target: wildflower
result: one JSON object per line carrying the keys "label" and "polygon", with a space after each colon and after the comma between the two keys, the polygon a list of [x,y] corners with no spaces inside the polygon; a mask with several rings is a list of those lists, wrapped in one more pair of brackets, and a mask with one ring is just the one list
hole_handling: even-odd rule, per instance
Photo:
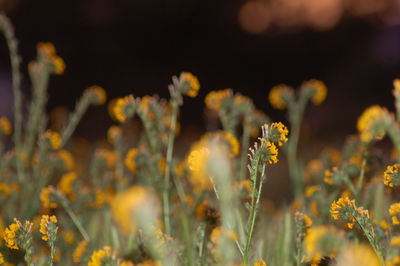
{"label": "wildflower", "polygon": [[314,218],[317,218],[318,217],[320,213],[318,207],[318,202],[315,200],[311,200],[309,204],[310,215],[311,214]]}
{"label": "wildflower", "polygon": [[1,265],[5,262],[4,259],[3,255],[0,251],[0,265]]}
{"label": "wildflower", "polygon": [[40,228],[39,232],[43,234],[42,238],[44,241],[48,241],[48,240],[53,238],[57,230],[57,227],[54,225],[57,223],[57,219],[54,215],[49,217],[48,215],[43,215],[40,222]]}
{"label": "wildflower", "polygon": [[161,262],[160,261],[146,260],[138,264],[135,265],[139,266],[161,266]]}
{"label": "wildflower", "polygon": [[65,242],[66,243],[70,245],[73,243],[75,238],[73,232],[70,230],[62,232],[62,235]]}
{"label": "wildflower", "polygon": [[74,182],[77,178],[77,176],[75,172],[70,172],[66,174],[65,174],[62,176],[60,181],[57,186],[58,190],[67,196],[71,196],[73,195],[73,191],[72,186]]}
{"label": "wildflower", "polygon": [[284,95],[289,93],[289,89],[290,91],[289,87],[283,84],[279,84],[281,85],[277,85],[272,88],[269,93],[269,101],[273,108],[282,110],[286,108],[287,104],[286,100],[284,99]]}
{"label": "wildflower", "polygon": [[98,250],[93,252],[90,258],[90,262],[89,260],[88,266],[99,266],[103,265],[103,261],[106,265],[108,264],[104,261],[107,260],[112,260],[115,255],[113,253],[110,247],[108,246],[104,246],[103,249]]}
{"label": "wildflower", "polygon": [[45,62],[48,62],[52,64],[54,73],[58,75],[60,75],[64,73],[65,69],[65,64],[64,60],[60,57],[56,55],[56,50],[53,44],[49,42],[40,42],[42,43],[38,43],[37,48],[38,53],[40,58],[43,58]]}
{"label": "wildflower", "polygon": [[12,129],[11,125],[9,121],[6,117],[0,117],[0,134],[4,135],[6,136],[11,134],[12,130]]}
{"label": "wildflower", "polygon": [[378,105],[374,105],[366,109],[358,119],[357,124],[357,128],[360,134],[360,137],[363,142],[369,142],[374,139],[382,139],[386,133],[386,129],[378,123],[385,119],[389,116],[389,112],[384,108]]}
{"label": "wildflower", "polygon": [[223,89],[225,90],[212,91],[206,95],[205,100],[206,106],[207,108],[216,112],[220,112],[218,111],[222,108],[223,102],[226,99],[232,97],[233,93],[231,89]]}
{"label": "wildflower", "polygon": [[393,90],[393,94],[395,95],[399,95],[400,93],[400,79],[395,79],[393,82],[394,89]]}
{"label": "wildflower", "polygon": [[183,90],[182,93],[192,98],[196,97],[200,88],[200,84],[196,76],[188,72],[182,72],[180,76],[180,82],[186,85]]}
{"label": "wildflower", "polygon": [[260,259],[257,263],[256,261],[253,266],[267,266],[266,262],[261,258]]}
{"label": "wildflower", "polygon": [[113,168],[115,166],[117,158],[117,155],[115,151],[113,151],[105,149],[97,149],[95,153],[95,157],[103,161],[105,165],[109,168]]}
{"label": "wildflower", "polygon": [[199,146],[201,147],[193,147],[188,156],[187,161],[189,168],[190,173],[189,178],[190,183],[194,186],[196,191],[200,191],[204,189],[208,189],[212,187],[212,185],[208,171],[208,166],[210,153],[209,149]]}
{"label": "wildflower", "polygon": [[75,165],[75,160],[73,156],[69,151],[62,149],[60,150],[59,150],[57,154],[60,159],[61,159],[66,170],[70,170],[74,169]]}
{"label": "wildflower", "polygon": [[213,244],[217,244],[223,236],[223,238],[226,238],[232,241],[236,241],[238,238],[237,234],[233,231],[228,229],[223,228],[219,226],[213,229],[211,233],[210,239]]}
{"label": "wildflower", "polygon": [[108,129],[107,134],[107,138],[110,143],[115,145],[122,136],[122,128],[118,126],[112,126]]}
{"label": "wildflower", "polygon": [[77,246],[73,252],[72,256],[73,258],[73,262],[77,264],[81,262],[83,256],[86,252],[87,250],[88,242],[84,240],[83,240],[79,242]]}
{"label": "wildflower", "polygon": [[304,193],[306,198],[307,198],[311,197],[314,193],[322,189],[321,188],[319,185],[314,185],[316,186],[307,186],[306,189],[305,193]]}
{"label": "wildflower", "polygon": [[94,208],[98,208],[102,206],[106,201],[106,197],[104,192],[98,189],[95,189],[94,192],[94,202],[93,202],[89,205]]}
{"label": "wildflower", "polygon": [[134,186],[119,193],[114,200],[112,204],[112,213],[115,220],[123,233],[128,234],[136,231],[138,226],[137,221],[138,215],[142,215],[144,214],[148,217],[139,217],[145,219],[146,218],[148,223],[153,222],[159,211],[159,207],[157,199],[150,189],[144,187],[138,186]]}
{"label": "wildflower", "polygon": [[336,257],[337,265],[356,266],[360,265],[367,266],[380,266],[382,265],[379,260],[374,251],[368,246],[364,244],[352,244],[342,249],[342,252]]}
{"label": "wildflower", "polygon": [[384,184],[390,187],[399,186],[400,184],[400,174],[399,172],[400,168],[400,164],[393,164],[395,165],[387,166],[386,172],[385,170],[384,175]]}
{"label": "wildflower", "polygon": [[396,225],[399,225],[400,223],[399,217],[400,211],[400,203],[395,203],[391,205],[390,205],[389,209],[389,213],[392,217],[392,223]]}
{"label": "wildflower", "polygon": [[119,122],[124,123],[128,118],[132,117],[135,111],[135,106],[136,104],[133,95],[129,95],[122,98],[117,99],[114,106],[113,111],[114,116]]}
{"label": "wildflower", "polygon": [[325,100],[327,93],[327,88],[325,84],[321,81],[320,80],[313,79],[311,80],[307,81],[301,86],[312,88],[316,91],[315,92],[311,100],[314,104],[315,105],[319,105]]}
{"label": "wildflower", "polygon": [[309,216],[301,212],[296,212],[295,215],[295,219],[297,223],[299,226],[301,232],[305,232],[303,233],[301,233],[303,237],[309,232],[312,225],[312,221]]}
{"label": "wildflower", "polygon": [[391,239],[390,245],[392,246],[399,247],[400,245],[400,236],[393,236]]}
{"label": "wildflower", "polygon": [[60,148],[61,146],[61,137],[59,133],[49,130],[48,130],[43,134],[43,138],[48,141],[52,149],[56,150]]}
{"label": "wildflower", "polygon": [[134,266],[133,262],[129,261],[123,261],[118,265],[121,266]]}
{"label": "wildflower", "polygon": [[[278,161],[278,150],[274,143],[267,141],[265,144],[264,149],[264,157],[266,161],[268,161],[269,164],[276,164]],[[265,139],[261,139],[263,144],[264,141],[265,142]]]}
{"label": "wildflower", "polygon": [[288,141],[288,140],[287,136],[289,132],[286,126],[280,122],[276,123],[273,123],[271,124],[269,136],[271,141],[278,144],[280,146],[281,146]]}
{"label": "wildflower", "polygon": [[333,183],[333,178],[332,180],[333,172],[331,170],[327,169],[326,169],[324,173],[324,179],[323,179],[326,184],[332,185]]}
{"label": "wildflower", "polygon": [[196,218],[200,221],[204,220],[204,219],[206,216],[206,212],[208,208],[209,205],[207,201],[204,201],[200,203],[195,210]]}
{"label": "wildflower", "polygon": [[393,258],[391,260],[387,259],[385,263],[386,263],[386,266],[399,266],[400,264],[400,256],[393,256]]}
{"label": "wildflower", "polygon": [[151,96],[145,96],[140,99],[140,101],[138,111],[140,113],[147,118],[147,119],[152,120],[155,118],[155,115],[153,111],[152,110],[152,105],[156,100],[156,98]]}
{"label": "wildflower", "polygon": [[354,200],[351,200],[347,197],[344,198],[342,197],[335,202],[335,200],[332,204],[330,208],[330,212],[331,216],[334,220],[338,220],[341,218],[346,220],[347,218],[348,222],[346,224],[347,228],[352,229],[355,225],[356,219],[354,215],[357,214],[364,216],[369,217],[368,211],[363,209],[362,207],[356,207],[355,202]]}
{"label": "wildflower", "polygon": [[52,194],[55,193],[55,190],[53,186],[50,186],[43,188],[40,194],[40,199],[42,203],[44,208],[57,208],[58,204],[53,201],[52,200]]}
{"label": "wildflower", "polygon": [[94,86],[92,86],[86,89],[84,93],[90,96],[92,100],[92,104],[95,105],[103,105],[106,101],[107,98],[105,90],[101,87],[96,85]]}
{"label": "wildflower", "polygon": [[0,183],[0,195],[1,195],[5,198],[7,198],[11,193],[11,189],[9,185],[5,183]]}
{"label": "wildflower", "polygon": [[125,158],[124,162],[126,167],[133,173],[135,173],[137,169],[136,160],[135,162],[137,155],[138,157],[139,151],[137,148],[133,148],[129,150]]}
{"label": "wildflower", "polygon": [[18,231],[20,227],[19,223],[15,222],[15,223],[9,225],[9,227],[5,229],[4,235],[4,239],[6,243],[7,247],[18,250],[19,248],[17,237]]}

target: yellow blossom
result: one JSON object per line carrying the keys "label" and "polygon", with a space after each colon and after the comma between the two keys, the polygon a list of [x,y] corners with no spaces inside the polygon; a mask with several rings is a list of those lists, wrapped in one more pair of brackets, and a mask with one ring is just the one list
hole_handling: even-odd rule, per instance
{"label": "yellow blossom", "polygon": [[43,135],[44,138],[48,140],[50,144],[53,149],[59,149],[61,146],[61,137],[59,133],[49,130],[47,130]]}
{"label": "yellow blossom", "polygon": [[9,120],[5,117],[0,117],[0,134],[6,135],[6,136],[11,134],[12,130],[11,124],[10,124]]}
{"label": "yellow blossom", "polygon": [[72,256],[73,258],[73,262],[77,264],[78,263],[80,263],[84,254],[85,254],[87,250],[88,242],[84,240],[83,240],[79,242],[77,246],[73,252]]}
{"label": "yellow blossom", "polygon": [[58,190],[62,192],[64,195],[68,196],[72,196],[73,194],[73,184],[74,182],[77,178],[77,176],[75,172],[70,172],[68,173],[63,175],[57,186]]}
{"label": "yellow blossom", "polygon": [[50,223],[56,224],[57,223],[57,219],[54,215],[49,217],[48,215],[43,215],[40,222],[40,228],[39,232],[43,234],[42,238],[44,241],[48,241],[49,240],[48,235],[48,227]]}
{"label": "yellow blossom", "polygon": [[108,246],[106,246],[99,250],[93,252],[90,258],[90,260],[88,264],[88,266],[102,266],[102,262],[105,258],[109,257],[109,258],[113,257],[112,251],[110,247]]}
{"label": "yellow blossom", "polygon": [[204,201],[200,203],[195,210],[196,218],[200,221],[204,220],[206,216],[207,208],[208,210],[208,205],[209,205],[207,201]]}
{"label": "yellow blossom", "polygon": [[127,118],[131,117],[133,115],[135,104],[135,100],[133,96],[134,95],[129,95],[122,98],[118,98],[115,103],[113,109],[113,114],[114,116],[117,120],[118,121],[122,123],[126,122]]}
{"label": "yellow blossom", "polygon": [[0,265],[1,265],[5,262],[4,259],[4,258],[1,252],[0,253]]}
{"label": "yellow blossom", "polygon": [[268,163],[271,164],[276,164],[278,161],[278,150],[274,143],[267,141],[265,146],[269,153]]}
{"label": "yellow blossom", "polygon": [[311,87],[315,89],[315,93],[311,100],[315,105],[319,105],[320,104],[325,100],[327,93],[327,88],[325,84],[321,81],[320,80],[312,79],[313,80],[306,81],[303,86]]}
{"label": "yellow blossom", "polygon": [[137,169],[136,159],[137,155],[138,157],[139,151],[137,148],[133,148],[129,150],[125,158],[124,162],[126,167],[133,173],[135,173]]}
{"label": "yellow blossom", "polygon": [[11,189],[9,185],[5,183],[0,183],[0,196],[2,195],[4,198],[8,197],[11,193]]}
{"label": "yellow blossom", "polygon": [[393,82],[393,88],[394,86],[393,93],[395,95],[396,95],[400,94],[400,79],[395,79]]}
{"label": "yellow blossom", "polygon": [[183,93],[186,94],[188,96],[193,98],[196,97],[200,88],[200,84],[196,76],[188,72],[183,72],[181,75],[181,81],[187,82],[189,86],[189,89]]}
{"label": "yellow blossom", "polygon": [[395,164],[393,165],[389,165],[384,173],[384,184],[389,187],[393,187],[400,184],[400,176],[399,172],[400,168],[400,164]]}
{"label": "yellow blossom", "polygon": [[53,202],[51,198],[52,193],[55,193],[55,191],[54,187],[50,186],[43,188],[40,194],[40,199],[44,208],[57,208],[57,203]]}
{"label": "yellow blossom", "polygon": [[136,266],[161,266],[161,262],[160,261],[146,260],[142,262],[137,264]]}
{"label": "yellow blossom", "polygon": [[352,244],[342,249],[342,252],[337,256],[336,260],[338,266],[380,266],[382,265],[379,260],[375,252],[368,246],[364,244]]}
{"label": "yellow blossom", "polygon": [[17,222],[17,221],[14,223],[9,225],[9,227],[5,229],[4,235],[3,237],[6,243],[7,247],[18,250],[19,248],[19,246],[17,242],[17,237],[18,231],[20,227],[20,223]]}
{"label": "yellow blossom", "polygon": [[400,245],[400,236],[393,236],[391,239],[390,245],[392,246],[399,247]]}
{"label": "yellow blossom", "polygon": [[205,98],[205,101],[207,108],[216,112],[217,112],[221,109],[223,100],[227,98],[232,97],[233,93],[231,89],[223,89],[225,90],[212,91],[207,94]]}
{"label": "yellow blossom", "polygon": [[86,89],[85,93],[92,96],[93,98],[93,105],[102,105],[106,102],[107,96],[105,91],[104,88],[103,88],[99,86],[95,85]]}
{"label": "yellow blossom", "polygon": [[75,236],[74,238],[74,233],[70,230],[62,232],[62,235],[65,242],[70,245],[74,242]]}
{"label": "yellow blossom", "polygon": [[317,185],[313,186],[308,186],[307,185],[306,190],[304,194],[306,198],[308,198],[312,196],[313,194],[314,196],[314,193],[320,190],[321,190],[321,186]]}
{"label": "yellow blossom", "polygon": [[260,259],[257,263],[256,261],[253,266],[267,266],[266,262],[261,258]]}
{"label": "yellow blossom", "polygon": [[75,165],[75,160],[73,156],[69,151],[62,149],[57,152],[58,156],[63,162],[65,168],[70,171],[70,170],[74,169]]}
{"label": "yellow blossom", "polygon": [[357,128],[360,134],[360,137],[363,142],[369,142],[373,139],[380,139],[384,137],[385,131],[381,129],[374,129],[375,123],[389,116],[388,111],[384,108],[378,105],[374,105],[366,109],[358,119],[357,124]]}
{"label": "yellow blossom", "polygon": [[270,135],[270,139],[275,142],[278,143],[279,146],[281,146],[288,141],[287,134],[288,136],[289,132],[287,128],[283,123],[279,122],[277,123],[272,123],[271,126]]}
{"label": "yellow blossom", "polygon": [[228,229],[223,228],[219,226],[213,229],[211,233],[210,239],[213,244],[217,244],[218,242],[222,237],[227,238],[232,241],[236,241],[238,238],[237,234],[233,231]]}
{"label": "yellow blossom", "polygon": [[389,209],[389,213],[392,217],[392,223],[396,225],[399,225],[400,223],[400,221],[398,217],[400,213],[400,203],[395,203],[391,205],[390,205]]}
{"label": "yellow blossom", "polygon": [[107,134],[107,139],[110,143],[115,145],[116,144],[118,139],[122,137],[122,128],[118,126],[112,126],[108,129]]}
{"label": "yellow blossom", "polygon": [[286,85],[282,84],[278,85],[277,85],[272,88],[269,93],[269,101],[273,108],[282,110],[286,108],[287,104],[283,98],[282,97],[283,94],[286,89],[287,91],[288,87]]}
{"label": "yellow blossom", "polygon": [[357,208],[355,206],[355,201],[353,200],[351,200],[347,197],[344,198],[340,198],[336,201],[333,202],[330,208],[330,212],[331,216],[334,220],[338,220],[341,218],[345,219],[348,218],[349,218],[350,222],[346,224],[349,229],[351,229],[354,227],[355,223],[355,219],[353,216],[349,217],[342,217],[341,214],[341,210],[345,207]]}

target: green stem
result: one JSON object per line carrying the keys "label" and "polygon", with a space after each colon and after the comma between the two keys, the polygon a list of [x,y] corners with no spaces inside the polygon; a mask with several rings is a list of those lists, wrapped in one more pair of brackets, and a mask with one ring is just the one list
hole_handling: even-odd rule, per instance
{"label": "green stem", "polygon": [[[16,153],[19,158],[21,150],[22,134],[22,99],[21,84],[22,76],[20,70],[20,66],[21,58],[18,52],[18,42],[15,36],[13,27],[10,21],[4,13],[0,13],[0,30],[3,31],[9,51],[10,55],[11,68],[12,72],[12,85],[14,97],[14,133],[13,137],[16,148]],[[21,159],[17,159],[17,167],[18,177],[20,181],[24,181],[24,172],[23,165]]]}
{"label": "green stem", "polygon": [[169,198],[169,193],[170,177],[172,162],[173,149],[174,145],[175,133],[177,119],[178,109],[178,103],[176,99],[172,99],[172,104],[171,125],[170,129],[168,142],[167,147],[166,162],[166,166],[164,178],[163,193],[163,213],[165,229],[167,235],[171,235],[170,213]]}
{"label": "green stem", "polygon": [[240,164],[239,175],[239,179],[244,180],[246,177],[246,168],[247,162],[248,156],[247,158],[249,144],[250,136],[250,128],[248,118],[250,116],[246,116],[244,121],[242,138],[241,139],[241,153]]}
{"label": "green stem", "polygon": [[360,202],[361,194],[362,187],[365,174],[366,158],[366,156],[363,156],[362,164],[361,166],[360,175],[358,181],[356,192],[356,198],[357,202]]}
{"label": "green stem", "polygon": [[66,199],[61,199],[61,202],[68,215],[69,215],[74,224],[77,228],[83,237],[87,242],[90,242],[90,238],[87,233],[85,229],[83,227],[81,223],[70,207],[66,201]]}

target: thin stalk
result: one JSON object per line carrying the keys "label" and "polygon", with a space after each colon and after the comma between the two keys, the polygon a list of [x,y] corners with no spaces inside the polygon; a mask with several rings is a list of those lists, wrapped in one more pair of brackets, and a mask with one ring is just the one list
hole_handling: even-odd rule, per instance
{"label": "thin stalk", "polygon": [[70,207],[65,201],[66,200],[61,200],[61,202],[68,215],[69,215],[74,224],[77,228],[83,237],[87,242],[90,242],[90,238],[86,231],[83,227],[81,223]]}
{"label": "thin stalk", "polygon": [[[10,21],[4,13],[0,13],[0,30],[3,31],[9,51],[10,55],[11,68],[12,72],[12,84],[14,99],[14,133],[13,137],[16,148],[16,152],[17,156],[20,156],[22,145],[22,99],[21,84],[22,76],[20,70],[21,57],[18,53],[18,42],[15,36],[14,30],[12,25]],[[18,177],[20,181],[24,181],[24,172],[23,165],[21,159],[17,159],[17,167]]]}
{"label": "thin stalk", "polygon": [[366,158],[366,156],[364,156],[362,162],[360,173],[360,175],[358,181],[356,193],[356,199],[358,203],[360,201],[362,186],[365,174]]}
{"label": "thin stalk", "polygon": [[[251,197],[250,214],[248,224],[247,233],[247,237],[245,245],[243,252],[243,264],[247,265],[248,263],[248,255],[250,247],[252,236],[254,229],[256,218],[257,209],[261,195],[262,188],[263,184],[265,171],[265,165],[263,165],[261,176],[259,180],[258,189],[256,189],[256,184],[255,182]],[[257,160],[255,164],[255,171],[254,171],[252,180],[257,180],[259,158],[255,159]]]}
{"label": "thin stalk", "polygon": [[167,148],[166,161],[166,165],[164,178],[163,193],[163,214],[165,229],[167,235],[171,235],[170,213],[169,198],[169,191],[170,177],[173,151],[175,135],[176,126],[178,110],[178,102],[174,99],[172,99],[172,103],[171,126],[168,141]]}
{"label": "thin stalk", "polygon": [[244,180],[246,177],[246,168],[248,156],[248,154],[247,156],[250,138],[250,129],[249,122],[247,116],[245,117],[243,128],[243,132],[241,140],[241,153],[240,164],[239,175],[239,179]]}

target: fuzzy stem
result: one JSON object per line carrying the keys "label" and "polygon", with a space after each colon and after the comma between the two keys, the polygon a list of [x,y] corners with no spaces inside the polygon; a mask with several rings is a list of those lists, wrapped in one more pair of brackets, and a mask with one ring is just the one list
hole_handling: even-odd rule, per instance
{"label": "fuzzy stem", "polygon": [[83,237],[86,241],[90,242],[90,238],[87,233],[85,229],[83,227],[81,223],[70,207],[68,203],[67,204],[66,199],[61,199],[61,203],[69,216],[72,220],[74,224],[77,228]]}
{"label": "fuzzy stem", "polygon": [[249,145],[250,135],[250,127],[249,122],[248,115],[244,118],[243,132],[241,140],[241,153],[240,164],[239,175],[239,179],[244,180],[246,177],[246,172],[247,158],[248,160],[247,154]]}
{"label": "fuzzy stem", "polygon": [[175,133],[177,119],[178,109],[178,103],[176,99],[172,98],[172,104],[171,125],[170,129],[168,142],[167,146],[166,163],[163,188],[163,214],[165,229],[167,235],[171,235],[170,213],[169,198],[169,193],[170,177],[172,161],[173,149],[174,145]]}
{"label": "fuzzy stem", "polygon": [[361,192],[364,178],[365,174],[366,158],[366,156],[364,156],[361,167],[360,174],[358,181],[356,192],[356,198],[357,202],[360,202],[361,196]]}
{"label": "fuzzy stem", "polygon": [[[21,156],[20,155],[22,143],[22,99],[21,84],[22,76],[20,70],[20,66],[21,58],[18,52],[18,42],[15,36],[13,27],[10,21],[4,13],[0,13],[0,30],[3,31],[9,51],[10,55],[11,68],[12,72],[12,85],[14,97],[14,133],[13,137],[16,148],[16,152],[17,156]],[[24,172],[23,165],[21,159],[18,159],[16,163],[17,167],[18,177],[20,181],[24,180]]]}

